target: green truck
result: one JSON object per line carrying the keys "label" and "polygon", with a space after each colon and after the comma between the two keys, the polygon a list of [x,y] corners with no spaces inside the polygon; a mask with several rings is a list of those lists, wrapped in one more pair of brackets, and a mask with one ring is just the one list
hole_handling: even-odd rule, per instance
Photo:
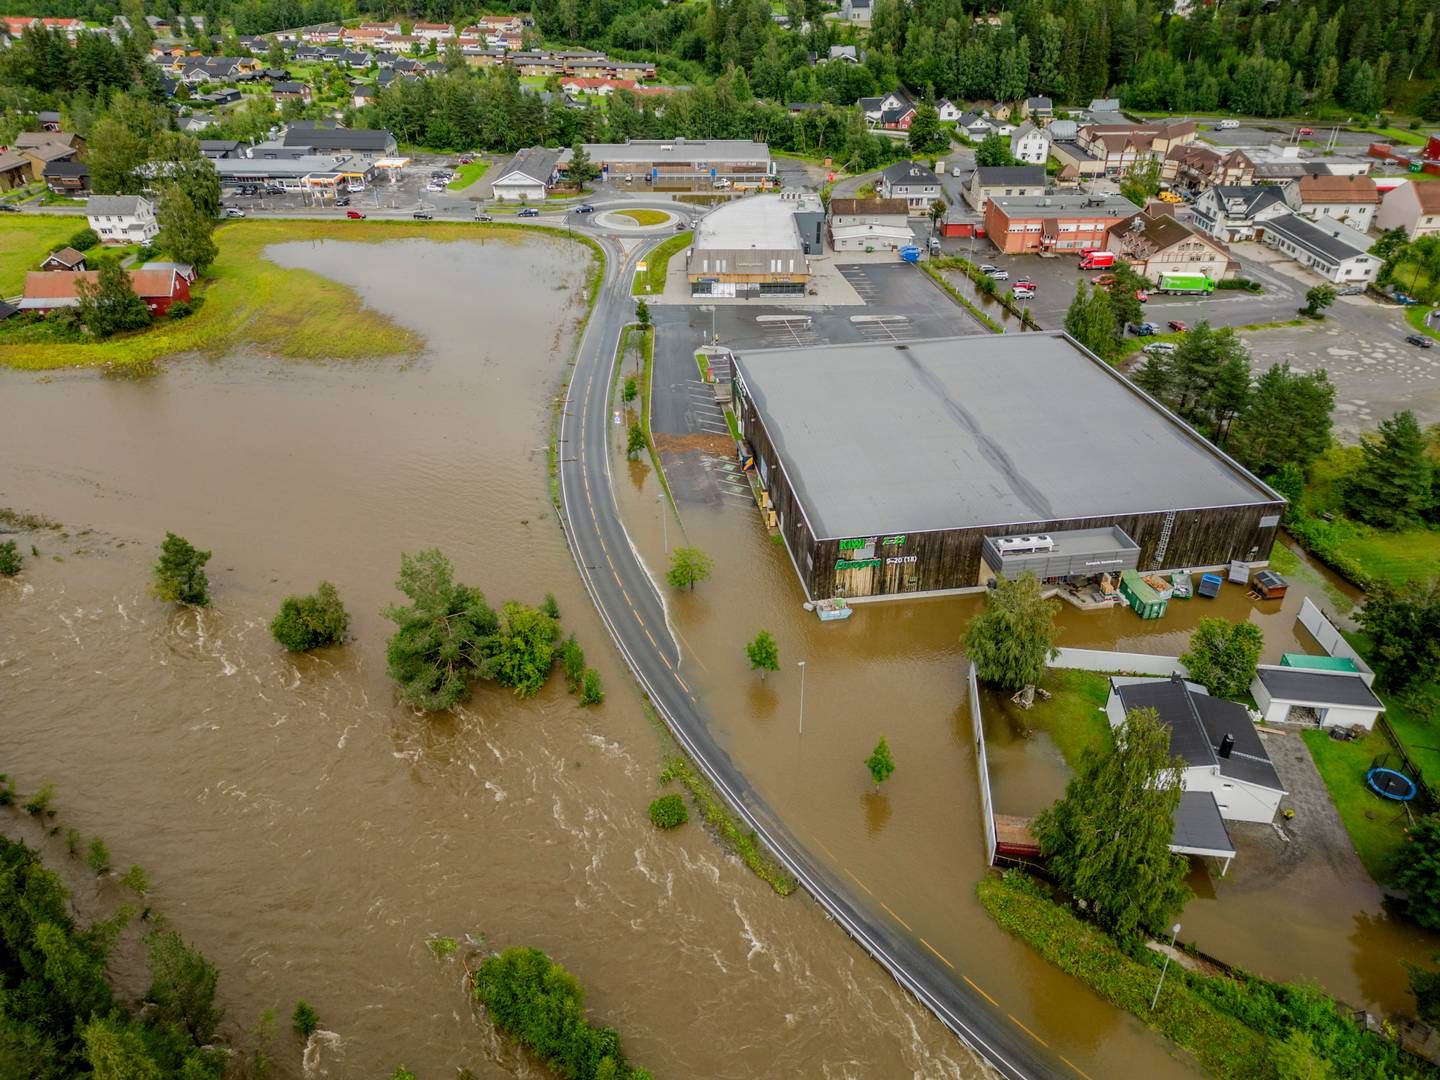
{"label": "green truck", "polygon": [[1159,279],[1157,291],[1161,293],[1184,294],[1199,294],[1208,295],[1215,290],[1215,281],[1203,274],[1162,274]]}

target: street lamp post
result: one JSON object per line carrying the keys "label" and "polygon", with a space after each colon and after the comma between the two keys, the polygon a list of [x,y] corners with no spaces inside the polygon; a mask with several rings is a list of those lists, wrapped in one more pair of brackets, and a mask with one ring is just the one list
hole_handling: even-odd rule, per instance
{"label": "street lamp post", "polygon": [[[1152,1011],[1156,1008],[1160,992],[1164,982],[1170,960],[1170,953],[1167,952],[1164,963],[1162,966],[1162,972],[1150,1007]],[[1172,933],[1171,950],[1173,951],[1176,940],[1181,929],[1181,924],[1177,923],[1172,926]]]}
{"label": "street lamp post", "polygon": [[803,736],[804,695],[806,662],[802,660],[796,663],[800,670],[801,679],[800,690],[799,735]]}
{"label": "street lamp post", "polygon": [[664,493],[657,494],[657,505],[660,509],[660,515],[662,523],[663,551],[668,554],[668,523],[664,503]]}

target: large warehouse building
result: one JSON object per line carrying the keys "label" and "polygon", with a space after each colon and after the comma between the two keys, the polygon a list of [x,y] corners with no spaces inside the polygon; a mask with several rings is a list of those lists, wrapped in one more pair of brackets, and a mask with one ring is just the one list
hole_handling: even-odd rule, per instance
{"label": "large warehouse building", "polygon": [[807,253],[821,249],[824,212],[819,197],[805,193],[752,195],[713,209],[696,223],[693,245],[686,254],[687,276],[693,296],[731,297],[764,296],[804,296],[812,273]]}
{"label": "large warehouse building", "polygon": [[1044,580],[1085,578],[1125,569],[1199,568],[1268,560],[1280,521],[1284,499],[1063,333],[1027,333],[745,352],[734,359],[739,424],[782,535],[809,599],[948,592],[978,587],[997,575],[1013,578],[1028,569]]}

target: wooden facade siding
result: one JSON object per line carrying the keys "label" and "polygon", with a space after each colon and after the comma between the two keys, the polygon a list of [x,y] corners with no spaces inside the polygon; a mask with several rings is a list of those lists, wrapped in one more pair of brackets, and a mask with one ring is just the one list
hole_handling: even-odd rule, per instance
{"label": "wooden facade siding", "polygon": [[[769,436],[742,382],[737,380],[737,421],[756,459],[757,473],[763,461],[766,467],[763,483],[777,517],[777,526],[791,554],[808,599],[894,595],[950,591],[978,586],[988,574],[982,555],[984,537],[1118,526],[1138,544],[1140,570],[1219,566],[1234,560],[1268,561],[1279,525],[1260,526],[1263,518],[1282,515],[1285,504],[1280,500],[1210,508],[1194,508],[1079,518],[973,525],[938,531],[876,534],[873,552],[841,549],[842,542],[871,538],[816,538]],[[1168,516],[1175,515],[1163,559],[1156,561],[1156,553]]]}

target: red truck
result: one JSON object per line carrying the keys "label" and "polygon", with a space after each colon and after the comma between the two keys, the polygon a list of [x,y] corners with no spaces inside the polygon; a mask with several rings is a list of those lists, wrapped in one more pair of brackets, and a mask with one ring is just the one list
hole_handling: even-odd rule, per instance
{"label": "red truck", "polygon": [[1079,269],[1084,270],[1106,268],[1112,267],[1116,259],[1115,252],[1099,249],[1089,249],[1082,252],[1079,264]]}

